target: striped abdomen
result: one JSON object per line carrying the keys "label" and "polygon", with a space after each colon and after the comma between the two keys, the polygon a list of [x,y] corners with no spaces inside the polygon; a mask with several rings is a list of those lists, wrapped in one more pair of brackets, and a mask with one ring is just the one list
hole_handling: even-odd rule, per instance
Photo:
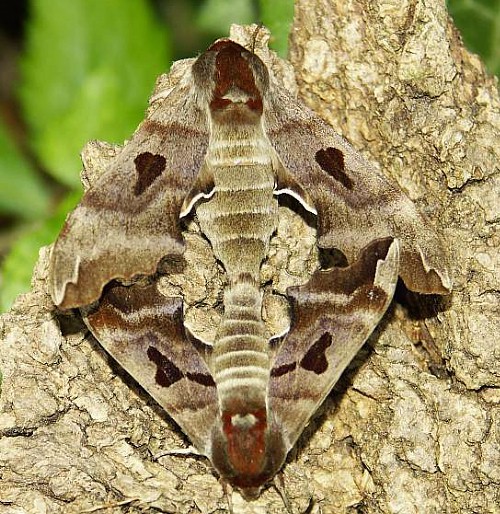
{"label": "striped abdomen", "polygon": [[210,241],[216,256],[224,266],[228,277],[228,285],[224,293],[224,315],[217,334],[212,355],[212,371],[218,388],[222,411],[247,413],[264,408],[269,373],[268,342],[261,313],[262,299],[260,288],[260,266],[268,251],[270,237],[275,230],[278,206],[274,196],[274,176],[268,144],[259,127],[245,125],[241,130],[233,130],[229,133],[220,130],[211,142],[205,163],[214,175],[214,193],[210,200],[197,206],[197,214],[201,228]]}

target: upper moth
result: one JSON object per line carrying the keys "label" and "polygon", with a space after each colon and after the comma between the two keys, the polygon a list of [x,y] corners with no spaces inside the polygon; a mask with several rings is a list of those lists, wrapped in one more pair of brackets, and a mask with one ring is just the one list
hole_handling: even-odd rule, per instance
{"label": "upper moth", "polygon": [[[411,291],[444,294],[451,288],[439,239],[416,209],[412,202],[315,114],[292,97],[256,54],[230,39],[220,39],[197,58],[181,62],[172,71],[170,88],[156,97],[145,120],[69,216],[52,252],[51,291],[55,304],[64,309],[80,307],[88,326],[107,351],[165,408],[201,453],[209,458],[220,475],[248,496],[257,495],[262,485],[276,474],[309,420],[382,317],[391,300],[399,275]],[[277,225],[279,195],[291,195],[316,217],[318,247],[342,251],[350,265],[317,270],[305,285],[287,289],[292,324],[281,342],[271,344],[262,317],[261,268]],[[160,261],[182,255],[184,247],[180,221],[186,215],[194,215],[228,277],[223,298],[224,313],[212,346],[196,340],[183,323],[183,299],[161,295],[156,286]]]}

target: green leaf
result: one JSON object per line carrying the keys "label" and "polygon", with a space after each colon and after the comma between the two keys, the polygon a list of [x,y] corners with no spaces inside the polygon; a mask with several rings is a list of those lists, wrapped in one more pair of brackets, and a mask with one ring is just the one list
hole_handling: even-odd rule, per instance
{"label": "green leaf", "polygon": [[253,7],[253,2],[250,0],[205,0],[200,9],[197,19],[197,25],[200,29],[220,37],[229,34],[230,25],[234,23],[243,24],[249,24],[255,22],[256,18],[256,14]]}
{"label": "green leaf", "polygon": [[465,43],[470,50],[479,54],[489,70],[500,77],[500,0],[448,0],[448,7],[456,25],[459,29],[463,37]]}
{"label": "green leaf", "polygon": [[0,275],[2,282],[0,289],[0,311],[5,311],[9,309],[18,294],[26,292],[30,289],[31,278],[34,266],[37,261],[40,248],[54,241],[60,231],[68,212],[76,206],[81,196],[81,191],[74,191],[59,205],[54,215],[40,224],[25,231],[15,242],[2,264]]}
{"label": "green leaf", "polygon": [[271,31],[271,36],[270,46],[283,58],[287,57],[288,45],[288,37],[293,19],[294,9],[294,4],[293,0],[259,0],[260,12],[262,21]]}
{"label": "green leaf", "polygon": [[156,23],[150,4],[144,0],[31,0],[31,17],[28,24],[26,52],[22,60],[22,81],[20,89],[20,98],[26,121],[29,127],[33,148],[41,162],[56,179],[72,187],[79,186],[80,152],[87,140],[98,139],[120,143],[130,135],[143,117],[149,95],[152,91],[156,77],[167,69],[170,59],[168,39],[165,28]]}
{"label": "green leaf", "polygon": [[50,195],[45,185],[30,164],[19,151],[9,135],[5,126],[0,122],[0,212],[17,216],[27,219],[31,219],[44,216],[49,207]]}

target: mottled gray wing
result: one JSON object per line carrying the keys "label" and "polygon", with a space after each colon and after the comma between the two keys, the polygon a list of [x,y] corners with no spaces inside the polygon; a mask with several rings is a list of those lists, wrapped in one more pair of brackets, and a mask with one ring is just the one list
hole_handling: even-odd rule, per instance
{"label": "mottled gray wing", "polygon": [[167,255],[182,254],[183,246],[179,222],[179,216],[184,198],[191,188],[205,156],[208,139],[205,117],[197,108],[188,86],[180,85],[153,103],[155,107],[109,167],[84,195],[78,207],[69,215],[52,252],[51,291],[55,304],[65,308],[87,305],[98,299],[105,284],[114,278],[130,279],[135,275],[148,275],[154,273],[160,260]]}
{"label": "mottled gray wing", "polygon": [[398,186],[393,184],[372,166],[329,126],[307,108],[299,104],[280,89],[275,88],[269,99],[269,108],[264,111],[266,130],[283,166],[278,175],[280,189],[296,189],[296,182],[306,191],[318,213],[318,245],[324,248],[338,248],[352,262],[363,248],[376,238],[397,237],[401,244],[401,257],[400,274],[407,287],[416,292],[441,294],[449,292],[451,287],[446,256],[439,238],[432,228]]}
{"label": "mottled gray wing", "polygon": [[269,410],[283,426],[289,449],[293,446],[310,418],[331,390],[344,370],[377,325],[391,301],[398,277],[399,251],[398,241],[391,238],[374,241],[364,249],[359,259],[348,267],[316,272],[307,284],[287,290],[291,302],[292,322],[290,331],[278,349],[272,368],[269,389]]}
{"label": "mottled gray wing", "polygon": [[144,287],[134,285],[129,287],[118,285],[109,285],[105,290],[98,305],[84,314],[84,318],[91,331],[105,349],[167,412],[176,422],[200,452],[206,454],[205,447],[210,440],[210,433],[217,415],[218,405],[215,383],[202,356],[196,347],[186,336],[183,324],[182,298],[166,298],[159,293],[154,284]]}

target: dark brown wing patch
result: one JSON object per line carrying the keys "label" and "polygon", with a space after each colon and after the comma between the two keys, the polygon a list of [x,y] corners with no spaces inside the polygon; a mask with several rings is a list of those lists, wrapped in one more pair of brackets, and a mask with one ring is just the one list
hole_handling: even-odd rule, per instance
{"label": "dark brown wing patch", "polygon": [[326,350],[332,345],[332,337],[330,333],[326,332],[310,347],[300,362],[301,367],[307,371],[311,371],[318,375],[324,373],[328,368],[328,361],[325,355]]}
{"label": "dark brown wing patch", "polygon": [[141,195],[166,169],[166,159],[162,155],[145,152],[138,155],[134,160],[137,173],[137,180],[134,189],[134,194],[137,196]]}
{"label": "dark brown wing patch", "polygon": [[271,371],[271,377],[279,377],[291,372],[295,370],[296,366],[296,362],[291,362],[293,363],[285,364],[275,367],[273,367]]}
{"label": "dark brown wing patch", "polygon": [[315,159],[322,169],[326,172],[333,178],[342,184],[345,188],[350,190],[353,189],[353,183],[350,177],[345,172],[344,156],[342,151],[336,148],[328,147],[328,148],[319,150],[315,155]]}
{"label": "dark brown wing patch", "polygon": [[215,387],[215,383],[213,377],[208,374],[188,372],[184,374],[177,365],[154,346],[148,346],[147,354],[149,359],[157,366],[157,370],[155,377],[157,384],[163,387],[169,387],[180,380],[185,378],[206,387]]}
{"label": "dark brown wing patch", "polygon": [[196,373],[192,373],[188,372],[187,374],[186,372],[186,377],[190,380],[199,384],[206,387],[214,387],[215,389],[216,385],[215,382],[213,378],[210,374]]}
{"label": "dark brown wing patch", "polygon": [[149,360],[153,362],[157,367],[157,371],[155,377],[157,384],[163,387],[168,387],[182,379],[184,375],[176,365],[169,359],[165,356],[154,346],[149,346],[147,353]]}

